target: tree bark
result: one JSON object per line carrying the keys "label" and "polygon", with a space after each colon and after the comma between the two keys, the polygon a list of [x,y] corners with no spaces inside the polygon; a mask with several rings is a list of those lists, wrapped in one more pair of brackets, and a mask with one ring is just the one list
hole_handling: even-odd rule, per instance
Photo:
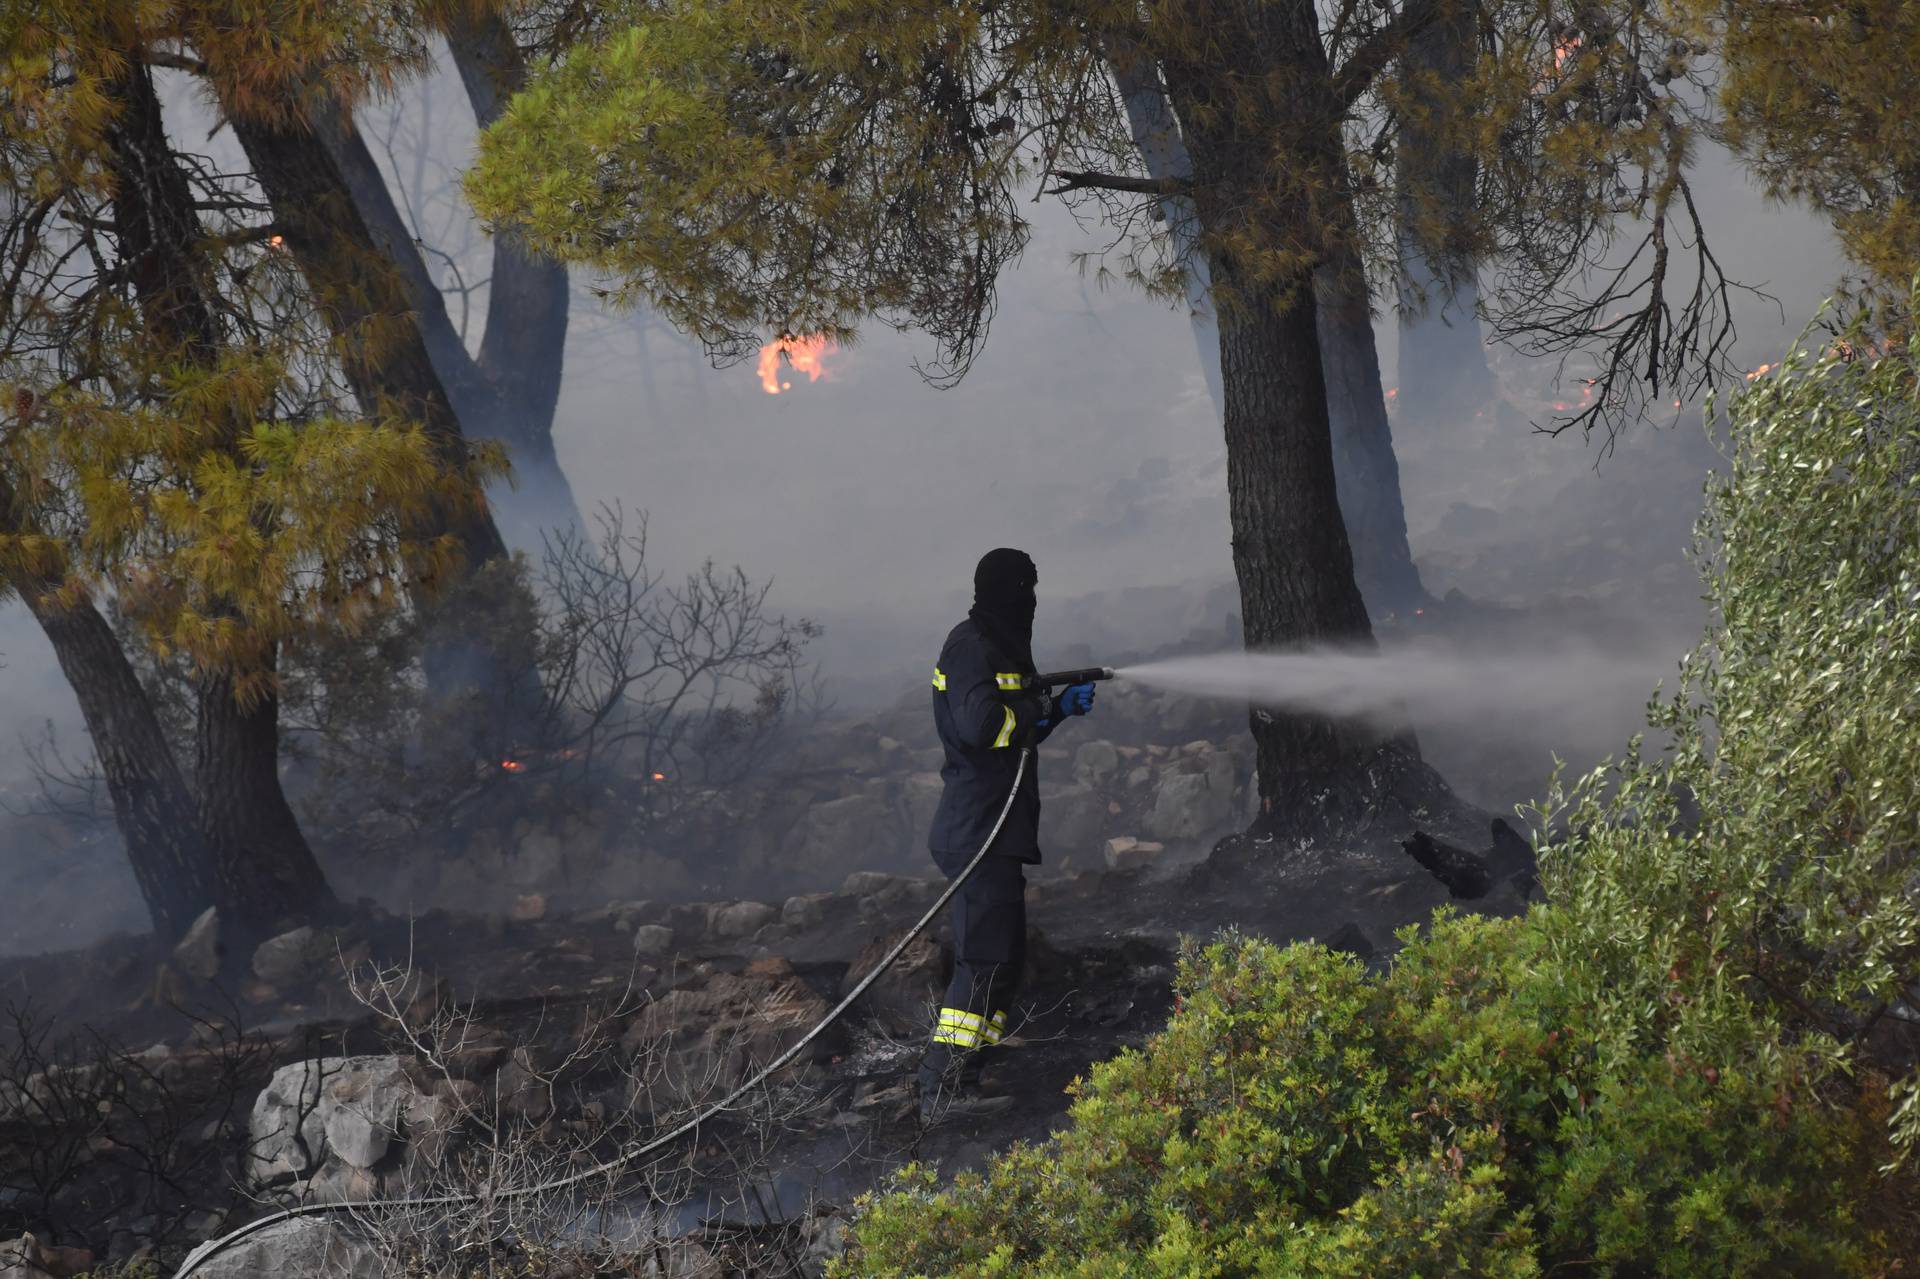
{"label": "tree bark", "polygon": [[[272,116],[238,111],[223,101],[222,106],[309,286],[315,303],[341,342],[343,373],[365,412],[388,412],[421,425],[435,443],[444,464],[464,469],[471,457],[459,418],[432,360],[420,326],[413,321],[407,291],[354,200],[346,177],[303,108]],[[480,493],[467,502],[439,504],[427,531],[451,533],[461,549],[467,571],[506,556],[506,546]],[[313,111],[335,110],[331,104],[311,103]],[[431,592],[440,583],[418,583]]]}
{"label": "tree bark", "polygon": [[[583,526],[573,494],[556,454],[552,428],[561,388],[570,299],[569,281],[564,265],[532,253],[510,229],[495,235],[492,276],[478,368],[483,382],[492,392],[492,412],[481,416],[476,431],[505,441],[515,460],[518,480],[509,515],[517,544],[538,547],[540,527],[561,523]],[[511,30],[494,9],[469,7],[455,11],[446,30],[450,50],[480,129],[490,126],[525,82],[528,68]]]}
{"label": "tree bark", "polygon": [[[16,565],[8,568],[7,579],[42,628],[77,699],[137,883],[157,937],[170,942],[184,933],[200,912],[220,898],[213,857],[197,825],[195,805],[146,692],[107,621],[87,599],[68,604],[57,597],[64,582],[56,575],[30,573]],[[0,534],[17,535],[30,532],[18,511],[15,493],[0,475]]]}
{"label": "tree bark", "polygon": [[[317,862],[287,803],[278,772],[278,702],[270,695],[243,707],[235,700],[233,672],[219,671],[198,675],[195,692],[199,706],[195,782],[199,831],[212,857],[212,897],[227,927],[240,936],[330,910],[334,902]],[[108,137],[115,177],[114,209],[120,249],[141,313],[146,338],[160,356],[210,364],[219,354],[222,332],[206,257],[196,248],[202,232],[189,183],[168,140],[148,68],[132,58],[118,95],[120,110]],[[228,418],[214,448],[235,451],[245,422]]]}
{"label": "tree bark", "polygon": [[198,688],[198,725],[195,775],[199,801],[199,824],[213,850],[219,875],[221,916],[244,936],[267,936],[297,922],[333,912],[336,902],[285,797],[279,778],[278,699],[271,691],[247,703],[238,698],[231,675],[218,671],[202,678]]}
{"label": "tree bark", "polygon": [[[1448,102],[1434,92],[1416,89],[1415,98],[1424,109],[1407,113],[1396,153],[1400,224],[1398,236],[1403,282],[1400,290],[1398,380],[1402,404],[1420,404],[1422,417],[1433,425],[1463,427],[1492,397],[1495,389],[1480,328],[1474,263],[1467,249],[1475,237],[1477,165],[1472,152],[1449,141],[1461,125]],[[1407,56],[1410,68],[1446,83],[1462,79],[1472,68],[1476,42],[1474,0],[1441,0],[1440,18],[1413,37]]]}
{"label": "tree bark", "polygon": [[[1162,67],[1176,114],[1186,123],[1197,209],[1219,317],[1230,522],[1247,649],[1271,650],[1317,645],[1368,648],[1374,642],[1340,505],[1313,274],[1339,230],[1316,208],[1314,192],[1337,188],[1342,163],[1338,141],[1339,117],[1311,0],[1192,0],[1187,17],[1190,29],[1208,31],[1210,58],[1167,61]],[[1351,829],[1420,761],[1411,734],[1382,735],[1362,724],[1314,715],[1255,711],[1252,716],[1262,802],[1270,826],[1309,834]],[[1277,273],[1260,257],[1241,259],[1246,243],[1311,246],[1290,273]],[[1263,110],[1286,122],[1269,130],[1248,119],[1248,84],[1268,95]],[[1276,166],[1270,148],[1285,139],[1284,188],[1268,186]],[[1248,234],[1248,209],[1263,221]]]}
{"label": "tree bark", "polygon": [[1327,390],[1339,504],[1351,542],[1358,584],[1372,618],[1409,613],[1429,600],[1411,556],[1399,472],[1381,377],[1367,284],[1360,258],[1350,242],[1337,243],[1316,277],[1316,312],[1324,378]]}
{"label": "tree bark", "polygon": [[[471,439],[499,439],[513,462],[513,481],[491,485],[496,517],[509,545],[537,552],[542,527],[581,525],[572,489],[558,463],[552,430],[561,384],[570,295],[565,266],[527,253],[510,232],[495,236],[484,332],[478,360],[471,355],[378,166],[350,115],[321,109],[308,116],[380,254],[393,266],[398,284],[464,434]],[[525,78],[524,60],[506,25],[490,9],[471,14],[461,10],[449,20],[448,43],[480,127],[490,124]]]}
{"label": "tree bark", "polygon": [[[1367,285],[1357,253],[1344,244],[1318,274],[1316,302],[1340,504],[1344,514],[1362,596],[1373,616],[1405,613],[1428,599],[1410,554],[1397,464],[1381,381]],[[1189,182],[1194,174],[1184,138],[1153,63],[1135,48],[1122,42],[1114,49],[1110,62],[1134,142],[1151,177]],[[1191,331],[1217,416],[1224,414],[1219,327],[1211,297],[1210,269],[1199,246],[1200,224],[1192,197],[1172,195],[1158,201],[1176,260],[1183,269]]]}

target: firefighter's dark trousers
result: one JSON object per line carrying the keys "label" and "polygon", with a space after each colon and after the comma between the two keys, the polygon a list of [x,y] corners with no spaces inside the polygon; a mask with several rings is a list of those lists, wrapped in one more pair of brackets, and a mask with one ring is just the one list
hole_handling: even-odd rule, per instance
{"label": "firefighter's dark trousers", "polygon": [[[922,1089],[938,1084],[955,1060],[978,1048],[996,1045],[1006,1032],[1009,1010],[1024,965],[1026,937],[1024,864],[1018,858],[989,854],[951,902],[955,955],[953,975],[939,1010],[930,1046],[921,1068]],[[965,868],[966,857],[940,858],[941,868],[951,877]]]}

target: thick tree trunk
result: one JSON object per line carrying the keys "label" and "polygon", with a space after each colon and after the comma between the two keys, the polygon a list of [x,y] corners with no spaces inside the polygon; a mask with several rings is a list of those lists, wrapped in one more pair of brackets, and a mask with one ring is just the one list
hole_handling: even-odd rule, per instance
{"label": "thick tree trunk", "polygon": [[[457,414],[434,365],[420,327],[412,321],[406,289],[354,201],[345,175],[303,113],[290,119],[240,111],[223,102],[228,119],[275,214],[275,220],[309,284],[315,302],[340,340],[343,373],[365,412],[389,412],[420,424],[434,441],[445,464],[465,467],[471,454]],[[461,549],[468,572],[507,553],[483,496],[475,492],[470,500],[442,505],[430,520],[430,531],[452,533]],[[331,104],[315,104],[314,110],[335,110]]]}
{"label": "thick tree trunk", "polygon": [[1316,276],[1316,307],[1323,373],[1327,390],[1339,503],[1352,547],[1357,581],[1372,618],[1408,613],[1429,600],[1410,552],[1398,466],[1380,373],[1367,284],[1358,254],[1349,243],[1337,245]]}
{"label": "thick tree trunk", "polygon": [[[149,699],[109,624],[87,599],[68,604],[58,598],[60,581],[14,567],[6,576],[43,630],[78,701],[132,869],[157,936],[169,942],[181,935],[206,906],[220,899],[213,860],[196,822],[195,805]],[[0,476],[0,533],[17,535],[26,530],[18,520],[12,488]]]}
{"label": "thick tree trunk", "polygon": [[[558,462],[553,436],[553,423],[561,388],[570,299],[567,271],[559,262],[532,254],[512,231],[495,234],[492,273],[479,365],[481,377],[492,393],[491,414],[481,417],[475,431],[505,441],[516,463],[516,490],[503,504],[514,544],[538,549],[540,528],[581,522],[572,490]],[[491,126],[526,78],[526,63],[509,27],[493,9],[468,7],[454,12],[446,29],[449,47],[479,127]]]}
{"label": "thick tree trunk", "polygon": [[[1418,406],[1423,423],[1464,427],[1495,392],[1477,313],[1477,284],[1469,247],[1475,236],[1477,165],[1470,151],[1448,141],[1459,125],[1444,97],[1416,88],[1415,97],[1425,109],[1406,113],[1398,150],[1399,244],[1403,282],[1400,295],[1398,377],[1401,404]],[[1445,84],[1459,80],[1472,69],[1476,45],[1474,0],[1442,0],[1440,18],[1414,37],[1407,57],[1410,65]]]}
{"label": "thick tree trunk", "polygon": [[[1339,493],[1363,597],[1374,617],[1406,612],[1428,599],[1410,555],[1399,477],[1381,381],[1366,282],[1357,253],[1345,245],[1318,274],[1316,303]],[[1133,47],[1122,42],[1114,48],[1111,64],[1133,140],[1151,177],[1163,180],[1189,181],[1194,174],[1184,138],[1154,64]],[[1210,267],[1198,244],[1201,228],[1193,199],[1170,194],[1158,200],[1176,261],[1182,265],[1194,345],[1218,416],[1224,414],[1219,327],[1211,297]]]}
{"label": "thick tree trunk", "polygon": [[[500,440],[512,461],[513,476],[489,487],[503,535],[511,546],[537,552],[542,528],[581,524],[571,488],[559,466],[552,431],[560,388],[570,297],[565,267],[527,254],[509,232],[495,236],[484,334],[478,361],[471,355],[377,164],[352,119],[339,111],[315,111],[310,119],[380,253],[390,264],[465,437]],[[449,36],[450,47],[481,127],[491,122],[525,75],[519,51],[498,17],[490,12],[457,16]]]}
{"label": "thick tree trunk", "polygon": [[279,779],[278,700],[271,690],[245,703],[237,697],[232,677],[218,673],[203,677],[198,689],[198,726],[195,774],[200,826],[212,850],[220,879],[221,917],[244,936],[265,936],[296,922],[333,912],[336,902],[287,801]]}
{"label": "thick tree trunk", "polygon": [[[1244,638],[1250,651],[1317,645],[1367,648],[1374,642],[1340,505],[1310,254],[1290,276],[1273,274],[1270,253],[1244,254],[1243,244],[1302,246],[1323,256],[1340,237],[1316,205],[1318,193],[1337,188],[1343,164],[1338,141],[1339,106],[1330,100],[1327,65],[1309,0],[1192,0],[1187,23],[1210,33],[1208,58],[1162,66],[1173,107],[1186,126],[1198,212],[1219,316],[1233,557],[1241,594]],[[1354,827],[1413,771],[1427,776],[1411,734],[1382,735],[1361,723],[1255,710],[1252,719],[1262,800],[1272,827],[1310,835]],[[1283,138],[1291,153],[1277,167],[1270,148]],[[1286,124],[1263,128],[1255,112]],[[1262,223],[1247,228],[1251,209]]]}

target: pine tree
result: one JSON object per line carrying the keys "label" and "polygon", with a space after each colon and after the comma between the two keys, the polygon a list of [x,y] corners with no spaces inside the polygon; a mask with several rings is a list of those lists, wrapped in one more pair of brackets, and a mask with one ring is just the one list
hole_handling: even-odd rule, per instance
{"label": "pine tree", "polygon": [[[767,9],[751,0],[700,0],[663,16],[644,4],[607,4],[596,30],[535,78],[488,134],[468,186],[477,208],[547,251],[612,273],[722,355],[753,348],[768,331],[848,334],[867,315],[925,330],[941,345],[936,383],[964,374],[992,315],[995,277],[1027,239],[1016,201],[1032,181],[1070,200],[1101,201],[1132,277],[1163,296],[1185,293],[1178,261],[1159,255],[1149,206],[1172,197],[1191,202],[1219,323],[1234,560],[1249,648],[1368,644],[1371,632],[1338,502],[1312,281],[1343,250],[1380,259],[1396,222],[1395,164],[1408,44],[1439,17],[1439,0],[1342,5],[1325,20],[1310,0],[1191,0],[1149,7],[1103,0],[1034,0],[912,8],[851,2]],[[1681,94],[1660,92],[1641,70],[1646,40],[1667,16],[1647,5],[1488,0],[1479,21],[1499,39],[1458,84],[1460,147],[1477,155],[1504,199],[1472,247],[1508,256],[1508,323],[1545,326],[1551,343],[1608,342],[1594,398],[1616,413],[1712,366],[1717,340],[1699,299],[1675,309],[1666,295],[1669,225],[1691,208],[1684,171],[1690,126]],[[1309,716],[1255,715],[1262,793],[1271,812],[1307,831],[1358,820],[1392,792],[1414,804],[1436,791],[1409,737]],[[1192,165],[1189,178],[1143,173],[1124,98],[1108,71],[1118,50],[1149,61]],[[1572,304],[1559,288],[1580,272],[1584,248],[1615,233],[1614,215],[1636,216],[1655,261],[1625,324],[1598,318],[1622,306],[1617,290]],[[1614,194],[1624,179],[1643,184],[1638,206]]]}

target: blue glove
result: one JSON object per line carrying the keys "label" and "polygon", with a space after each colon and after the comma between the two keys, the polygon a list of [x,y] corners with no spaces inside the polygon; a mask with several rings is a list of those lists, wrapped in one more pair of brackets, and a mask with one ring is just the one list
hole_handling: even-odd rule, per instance
{"label": "blue glove", "polygon": [[1089,682],[1069,686],[1060,696],[1058,700],[1059,713],[1062,717],[1088,714],[1092,708],[1095,696],[1095,685]]}

